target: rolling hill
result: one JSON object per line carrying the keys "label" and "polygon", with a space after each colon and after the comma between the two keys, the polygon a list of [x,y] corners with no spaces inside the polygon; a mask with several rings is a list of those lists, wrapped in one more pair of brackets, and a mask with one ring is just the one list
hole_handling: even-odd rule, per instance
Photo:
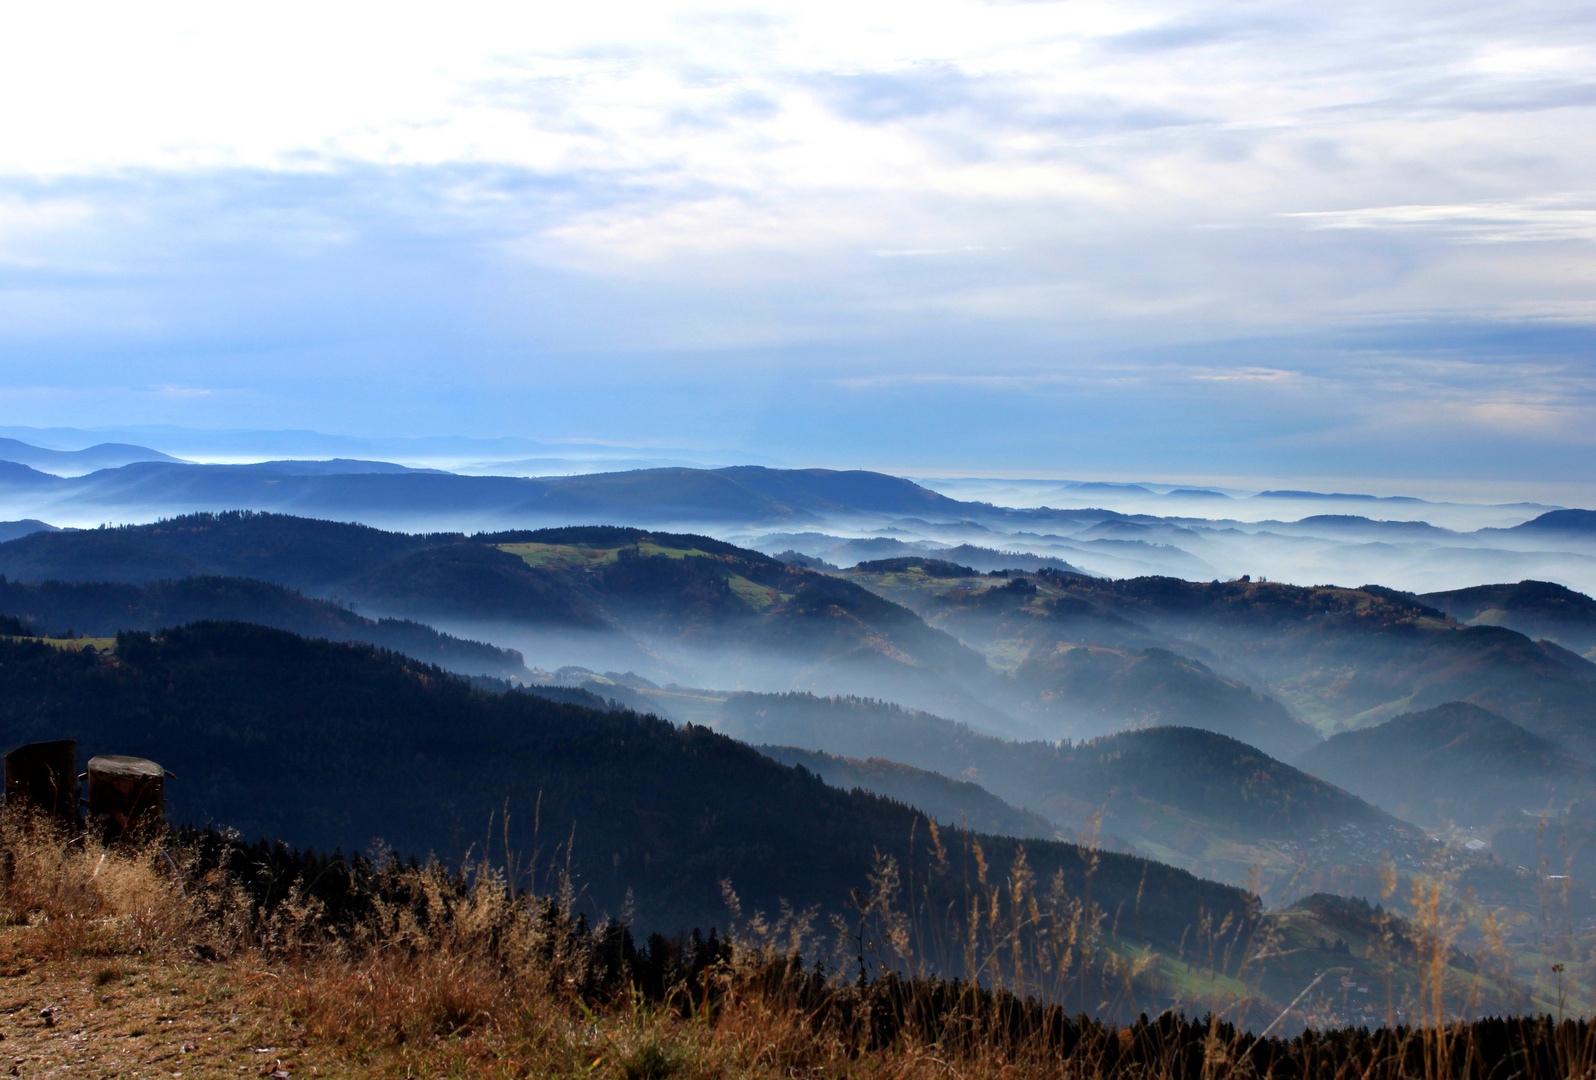
{"label": "rolling hill", "polygon": [[1118,651],[1154,645],[1201,662],[1215,677],[1265,694],[1323,734],[1373,725],[1399,714],[1459,700],[1481,705],[1584,759],[1596,761],[1596,666],[1570,651],[1498,625],[1466,626],[1412,595],[1381,588],[1302,587],[1264,581],[1194,582],[1164,577],[1105,580],[1053,574],[1028,575],[1024,583],[935,578],[923,575],[855,575],[851,576],[919,612],[929,621],[984,649],[995,664],[1017,667],[1040,648],[1062,653],[1061,645]]}
{"label": "rolling hill", "polygon": [[802,765],[830,785],[845,789],[859,788],[913,806],[943,826],[1021,838],[1056,839],[1059,830],[1043,816],[1011,806],[978,785],[882,758],[864,760],[788,746],[759,746],[759,751],[786,765]]}
{"label": "rolling hill", "polygon": [[66,451],[43,448],[13,438],[0,438],[0,461],[13,462],[59,476],[75,476],[99,470],[119,467],[138,462],[179,462],[177,458],[146,447],[121,443],[100,443],[80,450]]}
{"label": "rolling hill", "polygon": [[20,499],[39,498],[61,507],[92,508],[103,514],[183,514],[224,505],[254,510],[407,522],[442,519],[540,523],[626,521],[640,523],[785,523],[817,520],[820,515],[953,513],[963,505],[904,479],[862,470],[783,469],[749,466],[708,469],[674,467],[550,477],[468,476],[398,467],[376,470],[372,463],[352,462],[333,471],[296,460],[230,466],[144,459],[66,479],[20,465],[0,472],[0,490]]}
{"label": "rolling hill", "polygon": [[91,637],[110,637],[127,630],[153,630],[199,621],[248,621],[329,641],[358,641],[377,645],[459,673],[517,679],[529,675],[520,653],[479,642],[459,639],[410,620],[367,618],[330,602],[308,598],[284,587],[246,578],[200,576],[135,585],[107,582],[48,582],[28,584],[0,579],[0,614],[15,616],[39,635],[70,633]]}
{"label": "rolling hill", "polygon": [[358,607],[373,615],[422,620],[460,636],[513,645],[540,663],[549,649],[565,650],[549,667],[578,662],[601,670],[618,664],[647,667],[661,677],[685,680],[709,670],[721,681],[776,688],[799,686],[891,696],[977,718],[996,711],[972,697],[966,685],[988,677],[984,658],[906,609],[854,584],[706,537],[599,526],[477,534],[406,534],[284,515],[234,512],[190,515],[148,525],[27,536],[0,546],[0,573],[19,581],[66,580],[136,583],[202,574],[254,578]]}
{"label": "rolling hill", "polygon": [[[1223,735],[1189,728],[1162,727],[1122,733],[1080,743],[1014,742],[975,732],[962,723],[880,702],[847,698],[742,693],[714,696],[693,717],[747,742],[798,747],[858,759],[883,758],[977,784],[1009,803],[1043,815],[1068,836],[1097,839],[1115,849],[1137,851],[1221,880],[1242,884],[1261,871],[1265,885],[1298,889],[1341,883],[1366,887],[1383,852],[1390,851],[1401,866],[1416,867],[1426,858],[1427,844],[1416,830],[1355,796]],[[690,708],[677,692],[663,691],[657,696],[680,715]],[[1349,879],[1348,867],[1364,867]]]}
{"label": "rolling hill", "polygon": [[1546,512],[1509,530],[1524,534],[1540,535],[1549,534],[1561,534],[1588,538],[1596,537],[1596,511],[1581,509],[1560,509]]}
{"label": "rolling hill", "polygon": [[1181,651],[1201,651],[1171,635],[1157,633],[1095,601],[1074,595],[1068,585],[1078,577],[1060,573],[982,575],[935,560],[896,559],[859,564],[845,576],[919,611],[928,622],[983,650],[991,663],[1012,673],[1011,681],[993,691],[1009,711],[1030,720],[1039,733],[1052,737],[1089,737],[1134,727],[1187,726],[1214,731],[1247,742],[1281,758],[1295,755],[1320,739],[1316,731],[1295,719],[1283,705],[1234,677],[1228,677]]}
{"label": "rolling hill", "polygon": [[1296,765],[1406,819],[1434,827],[1450,822],[1469,827],[1519,823],[1525,816],[1561,812],[1572,800],[1596,790],[1596,768],[1562,751],[1553,744],[1480,707],[1459,702],[1397,717],[1373,727],[1342,733],[1307,751],[1295,761]]}
{"label": "rolling hill", "polygon": [[1551,582],[1526,580],[1513,584],[1495,584],[1421,595],[1421,601],[1466,624],[1503,626],[1531,637],[1548,639],[1589,659],[1596,653],[1596,599]]}
{"label": "rolling hill", "polygon": [[38,532],[52,532],[59,531],[56,527],[38,519],[24,519],[13,521],[0,521],[0,543]]}

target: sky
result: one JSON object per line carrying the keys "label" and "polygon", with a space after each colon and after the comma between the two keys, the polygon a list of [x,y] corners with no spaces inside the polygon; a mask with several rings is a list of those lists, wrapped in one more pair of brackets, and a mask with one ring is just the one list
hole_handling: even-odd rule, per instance
{"label": "sky", "polygon": [[862,466],[923,474],[1344,479],[1545,492],[1596,501],[1596,2],[1284,3],[1275,1],[650,3],[38,4],[10,13],[0,57],[0,425],[306,428],[356,435],[488,435],[742,450],[792,465]]}

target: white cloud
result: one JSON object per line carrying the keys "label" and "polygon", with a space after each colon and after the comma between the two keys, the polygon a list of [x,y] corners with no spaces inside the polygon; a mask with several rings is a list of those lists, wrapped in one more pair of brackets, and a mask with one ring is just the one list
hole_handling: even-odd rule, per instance
{"label": "white cloud", "polygon": [[[1289,397],[1305,411],[1339,407],[1369,388],[1441,403],[1454,420],[1523,430],[1556,404],[1507,393],[1489,377],[1343,349],[1341,370],[1314,370],[1262,347],[1235,357],[1200,351],[1217,340],[1355,337],[1372,326],[1589,325],[1596,316],[1596,200],[1587,194],[1596,159],[1596,6],[1465,0],[1306,5],[1278,0],[1077,0],[1025,3],[952,0],[588,3],[39,3],[11,12],[0,57],[0,263],[24,272],[0,292],[0,333],[41,341],[139,335],[141,386],[202,386],[218,362],[240,386],[286,371],[382,370],[396,399],[443,376],[538,382],[537,356],[564,348],[647,356],[676,349],[683,370],[734,350],[789,350],[862,390],[1178,385],[1204,392]],[[1500,348],[1487,368],[1583,396],[1596,378],[1589,362],[1553,372],[1513,367]]]}
{"label": "white cloud", "polygon": [[1310,228],[1333,229],[1431,230],[1460,242],[1497,243],[1596,240],[1596,197],[1588,194],[1565,194],[1520,201],[1504,201],[1459,205],[1408,205],[1334,211],[1299,212],[1285,216],[1300,220]]}

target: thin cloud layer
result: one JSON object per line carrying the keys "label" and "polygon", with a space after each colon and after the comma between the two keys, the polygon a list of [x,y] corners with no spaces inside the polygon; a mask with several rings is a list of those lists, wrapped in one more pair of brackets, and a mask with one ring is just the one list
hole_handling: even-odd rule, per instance
{"label": "thin cloud layer", "polygon": [[[1589,338],[1596,270],[1591,125],[1596,98],[1596,6],[1586,4],[982,3],[506,5],[39,6],[19,15],[1,50],[0,89],[17,107],[0,119],[0,336],[10,357],[0,377],[13,422],[119,422],[453,428],[482,425],[528,434],[693,438],[706,422],[799,460],[914,465],[913,439],[960,397],[959,434],[941,445],[991,468],[1208,453],[1215,470],[1429,470],[1474,439],[1505,449],[1484,458],[1515,469],[1585,445],[1595,420]],[[1003,428],[1007,394],[1035,395],[1028,441]],[[1170,418],[1183,401],[1232,426],[1222,433]]]}

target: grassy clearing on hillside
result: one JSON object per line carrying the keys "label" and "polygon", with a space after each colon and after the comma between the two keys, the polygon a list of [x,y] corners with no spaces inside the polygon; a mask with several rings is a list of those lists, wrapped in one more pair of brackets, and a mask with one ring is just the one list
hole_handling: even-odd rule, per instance
{"label": "grassy clearing on hillside", "polygon": [[35,638],[6,635],[3,640],[14,641],[37,641],[55,648],[70,651],[76,651],[92,647],[101,652],[115,651],[116,637]]}
{"label": "grassy clearing on hillside", "polygon": [[784,593],[772,587],[760,585],[740,575],[732,574],[727,577],[728,586],[753,610],[766,610],[792,598],[794,594]]}
{"label": "grassy clearing on hillside", "polygon": [[[639,556],[683,559],[691,557],[716,560],[711,553],[695,548],[669,547],[650,541],[642,541],[638,543],[605,548],[541,543],[513,543],[497,545],[499,549],[523,559],[528,565],[538,568],[576,569],[595,568],[616,563],[622,550],[634,548]],[[791,599],[793,595],[768,586],[758,584],[741,575],[725,570],[728,587],[753,611],[764,611]]]}
{"label": "grassy clearing on hillside", "polygon": [[650,541],[643,541],[638,543],[604,548],[573,545],[534,543],[514,543],[495,545],[501,550],[521,558],[533,567],[557,566],[567,567],[599,566],[617,561],[619,552],[624,547],[636,549],[642,556],[662,556],[675,559],[691,557],[711,557],[709,553],[695,548],[666,547]]}

